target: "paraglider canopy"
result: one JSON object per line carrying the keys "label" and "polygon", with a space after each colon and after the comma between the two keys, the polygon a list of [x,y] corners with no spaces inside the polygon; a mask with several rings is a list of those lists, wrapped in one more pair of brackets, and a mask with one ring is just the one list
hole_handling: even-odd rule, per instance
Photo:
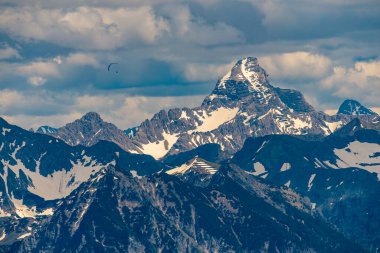
{"label": "paraglider canopy", "polygon": [[[108,70],[108,72],[110,72],[112,68],[113,65],[117,65],[119,63],[113,62],[115,63],[110,63],[107,68]],[[116,69],[115,73],[117,74],[118,72]]]}

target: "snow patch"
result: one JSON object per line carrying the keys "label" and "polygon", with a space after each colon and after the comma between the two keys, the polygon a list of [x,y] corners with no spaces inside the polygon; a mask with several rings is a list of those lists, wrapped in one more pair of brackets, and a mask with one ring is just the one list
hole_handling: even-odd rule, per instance
{"label": "snow patch", "polygon": [[189,162],[185,163],[180,166],[170,170],[166,171],[166,173],[170,175],[185,174],[185,173],[193,168],[197,168],[201,170],[199,172],[203,174],[208,174],[212,175],[216,173],[217,171],[217,169],[200,159],[196,158]]}
{"label": "snow patch", "polygon": [[308,185],[308,191],[310,191],[313,185],[313,181],[316,175],[317,174],[312,174],[309,180]]}
{"label": "snow patch", "polygon": [[194,130],[187,132],[190,134],[194,132],[208,132],[216,129],[223,124],[235,118],[239,110],[239,108],[232,108],[234,109],[223,107],[221,107],[216,110],[210,113],[210,115],[208,115],[204,110],[203,115],[202,124],[199,126]]}
{"label": "snow patch", "polygon": [[332,122],[328,122],[326,121],[324,122],[328,129],[329,129],[330,133],[332,133],[336,131],[336,129],[340,128],[343,124],[343,122],[342,121]]}
{"label": "snow patch", "polygon": [[261,120],[265,118],[270,115],[271,116],[273,117],[275,115],[283,115],[282,112],[277,109],[272,108],[270,109],[264,114],[258,117],[257,120]]}
{"label": "snow patch", "polygon": [[259,162],[254,163],[254,167],[253,165],[255,172],[254,170],[253,175],[257,175],[256,176],[263,174],[267,172],[264,166],[264,165]]}
{"label": "snow patch", "polygon": [[283,172],[289,170],[291,167],[290,163],[284,163],[281,168],[280,171]]}
{"label": "snow patch", "polygon": [[[300,129],[308,128],[312,128],[312,122],[310,117],[308,116],[306,120],[307,121],[302,120],[298,118],[291,118],[293,122],[295,128]],[[289,115],[288,117],[290,117]]]}
{"label": "snow patch", "polygon": [[380,181],[380,145],[375,143],[369,143],[363,142],[355,141],[348,144],[345,148],[341,149],[334,149],[334,153],[338,158],[336,161],[337,169],[342,169],[355,167],[356,168],[362,169],[372,173],[376,173],[379,181]]}
{"label": "snow patch", "polygon": [[31,233],[29,232],[27,233],[26,233],[22,235],[20,235],[17,239],[19,240],[27,237],[31,235]]}
{"label": "snow patch", "polygon": [[16,199],[12,196],[10,199],[14,206],[16,214],[21,218],[29,217],[30,218],[34,218],[37,216],[49,216],[53,215],[53,208],[49,208],[41,212],[37,212],[35,206],[29,207],[23,204],[23,200]]}
{"label": "snow patch", "polygon": [[0,218],[3,217],[10,217],[11,215],[12,214],[5,212],[7,211],[2,210],[0,206]]}
{"label": "snow patch", "polygon": [[145,144],[142,145],[142,153],[150,155],[156,159],[159,159],[165,156],[167,153],[172,147],[178,139],[178,136],[173,134],[169,134],[165,132],[162,133],[164,139],[162,140],[151,143]]}
{"label": "snow patch", "polygon": [[3,241],[5,239],[6,235],[6,233],[4,229],[0,237],[0,241]]}
{"label": "snow patch", "polygon": [[137,171],[135,170],[130,170],[130,172],[133,177],[134,178],[141,179],[142,177],[138,175]]}
{"label": "snow patch", "polygon": [[229,71],[225,76],[224,75],[220,81],[219,80],[218,88],[223,89],[225,89],[226,88],[225,83],[225,81],[229,79],[231,76],[231,71]]}
{"label": "snow patch", "polygon": [[180,166],[170,170],[166,171],[166,173],[170,175],[183,174],[190,169],[193,165],[195,161],[194,159],[193,161],[189,163],[185,163]]}
{"label": "snow patch", "polygon": [[40,215],[46,216],[50,216],[54,214],[53,208],[49,208],[40,213]]}
{"label": "snow patch", "polygon": [[10,132],[12,130],[4,127],[2,129],[2,135],[5,136],[7,132]]}
{"label": "snow patch", "polygon": [[257,155],[264,147],[269,141],[264,141],[257,151],[256,152]]}
{"label": "snow patch", "polygon": [[192,119],[188,116],[186,111],[182,111],[181,115],[179,119],[181,120],[181,119],[185,120],[189,120]]}
{"label": "snow patch", "polygon": [[[54,171],[53,173],[46,176],[41,175],[39,171],[40,161],[43,155],[40,157],[39,161],[36,161],[36,167],[35,171],[28,170],[21,160],[16,158],[17,152],[24,146],[24,142],[23,145],[17,147],[11,156],[17,162],[13,165],[9,165],[9,161],[1,161],[7,173],[8,168],[14,172],[19,179],[19,170],[23,171],[25,175],[29,178],[31,182],[28,186],[28,190],[32,193],[37,195],[46,200],[60,199],[67,196],[83,182],[88,181],[88,179],[102,168],[106,167],[111,164],[115,164],[115,160],[107,164],[98,164],[88,156],[84,156],[76,161],[71,161],[72,167],[67,171],[64,169],[58,171]],[[2,178],[6,180],[6,175]],[[82,154],[84,154],[83,150]]]}
{"label": "snow patch", "polygon": [[21,200],[11,197],[10,199],[14,206],[16,214],[21,218],[29,217],[32,218],[36,217],[38,213],[37,214],[36,207],[34,206],[30,207],[24,206],[22,198]]}
{"label": "snow patch", "polygon": [[94,136],[97,136],[102,130],[103,129],[99,129],[95,134]]}
{"label": "snow patch", "polygon": [[269,100],[272,96],[269,89],[266,85],[261,84],[260,79],[260,74],[256,72],[251,70],[250,68],[254,67],[257,63],[254,61],[250,61],[246,58],[242,60],[241,67],[241,72],[243,76],[246,80],[248,80],[249,84],[248,88],[249,92],[255,93],[255,96],[261,100],[263,100],[267,104]]}

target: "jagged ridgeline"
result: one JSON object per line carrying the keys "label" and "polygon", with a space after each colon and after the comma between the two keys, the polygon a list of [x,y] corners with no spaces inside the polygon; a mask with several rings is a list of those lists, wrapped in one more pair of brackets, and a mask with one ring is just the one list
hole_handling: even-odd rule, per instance
{"label": "jagged ridgeline", "polygon": [[241,60],[221,79],[199,107],[162,110],[136,127],[124,131],[102,120],[99,114],[92,112],[73,122],[59,128],[44,126],[34,131],[28,131],[0,120],[0,252],[378,252],[380,248],[380,116],[353,99],[344,101],[336,115],[331,116],[315,110],[299,91],[278,88],[269,83],[267,74],[256,58],[249,57]]}
{"label": "jagged ridgeline", "polygon": [[126,151],[151,155],[158,160],[165,156],[191,150],[199,146],[210,143],[216,143],[220,145],[228,157],[240,149],[248,137],[256,137],[274,134],[301,135],[316,138],[326,136],[332,133],[337,129],[351,121],[355,117],[360,117],[367,125],[371,125],[375,128],[379,127],[379,116],[356,101],[348,100],[343,103],[337,115],[330,116],[316,110],[307,102],[299,91],[274,87],[268,81],[266,71],[259,65],[257,58],[249,57],[238,61],[235,65],[224,77],[219,80],[211,94],[206,97],[200,106],[192,109],[186,108],[179,109],[161,110],[150,119],[146,120],[137,127],[122,131],[112,124],[103,122],[97,113],[88,113],[84,117],[56,130],[45,127],[38,131],[60,138],[70,145],[80,145],[90,146],[101,140],[113,141]]}

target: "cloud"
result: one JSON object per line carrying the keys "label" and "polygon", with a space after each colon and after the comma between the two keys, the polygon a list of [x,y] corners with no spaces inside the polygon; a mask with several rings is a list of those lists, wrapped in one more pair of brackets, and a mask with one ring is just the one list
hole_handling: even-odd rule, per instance
{"label": "cloud", "polygon": [[[231,1],[227,0],[115,0],[111,1],[83,0],[74,2],[69,0],[5,0],[0,2],[0,41],[4,41],[0,48],[0,92],[11,89],[23,96],[14,101],[25,101],[1,109],[2,114],[15,118],[24,125],[47,118],[56,125],[79,116],[87,111],[100,110],[111,122],[114,116],[118,124],[125,126],[124,120],[137,125],[141,118],[151,114],[162,106],[187,104],[184,96],[191,95],[201,98],[211,91],[216,82],[237,59],[248,56],[256,56],[263,67],[267,69],[273,85],[301,90],[317,109],[336,108],[346,96],[354,98],[373,106],[380,106],[378,101],[377,66],[366,64],[379,60],[380,32],[380,6],[377,0],[322,0],[317,2],[310,0],[268,1],[254,0]],[[117,68],[118,74],[107,72],[109,62],[118,62]],[[135,117],[126,107],[137,108]],[[136,120],[124,119],[127,114]],[[116,113],[118,105],[124,109]],[[22,114],[29,120],[22,121]]]}
{"label": "cloud", "polygon": [[338,97],[345,98],[358,98],[361,100],[373,105],[378,105],[379,101],[380,93],[380,61],[374,61],[370,62],[356,62],[353,67],[346,67],[338,66],[334,68],[332,74],[321,81],[322,88],[327,90],[331,92]]}
{"label": "cloud", "polygon": [[353,63],[332,61],[329,57],[319,54],[302,51],[298,52],[293,52],[264,56],[259,58],[259,64],[267,70],[274,85],[289,88],[294,88],[302,91],[308,101],[319,109],[334,111],[330,108],[337,107],[345,99],[350,98],[358,100],[370,106],[378,106],[380,93],[380,61],[361,61]]}
{"label": "cloud", "polygon": [[32,127],[35,128],[42,125],[49,125],[55,127],[59,127],[79,118],[87,112],[94,111],[100,113],[104,120],[114,123],[122,129],[138,125],[146,119],[150,118],[161,109],[166,109],[185,106],[192,107],[200,105],[205,96],[179,96],[157,97],[131,96],[119,92],[107,94],[89,95],[82,95],[77,93],[63,92],[58,95],[51,92],[21,92],[13,90],[0,90],[0,114],[13,124],[16,124],[28,129]]}
{"label": "cloud", "polygon": [[0,60],[13,59],[20,59],[21,57],[19,53],[16,49],[11,47],[8,45],[4,44],[2,48],[0,48]]}
{"label": "cloud", "polygon": [[380,24],[379,16],[380,14],[380,6],[377,0],[368,0],[362,1],[348,0],[350,1],[336,0],[332,1],[326,0],[319,1],[305,0],[290,0],[286,1],[276,0],[267,0],[263,1],[257,0],[246,0],[255,7],[260,10],[264,17],[261,22],[266,29],[267,39],[276,40],[295,40],[293,39],[303,40],[342,36],[346,36],[350,33],[357,31],[370,30],[377,30]]}
{"label": "cloud", "polygon": [[25,64],[23,64],[16,69],[17,73],[28,76],[30,75],[34,75],[51,76],[55,77],[59,76],[59,71],[56,63],[55,63],[51,61],[34,61],[36,62],[32,62]]}
{"label": "cloud", "polygon": [[321,55],[308,52],[299,51],[301,52],[292,52],[261,57],[259,60],[260,65],[264,67],[270,75],[275,77],[277,79],[284,79],[288,78],[293,79],[298,78],[313,79],[317,79],[326,76],[331,69],[332,61],[328,57]]}
{"label": "cloud", "polygon": [[28,82],[33,85],[36,86],[40,86],[46,83],[47,80],[44,78],[40,76],[35,76],[28,78]]}
{"label": "cloud", "polygon": [[235,62],[236,61],[234,61],[227,64],[218,64],[192,63],[185,65],[184,74],[186,79],[193,82],[198,81],[205,81],[216,82],[216,80],[222,77],[234,66]]}
{"label": "cloud", "polygon": [[[53,87],[61,85],[67,86],[70,77],[72,77],[74,72],[78,72],[79,73],[83,71],[83,67],[89,66],[94,69],[102,67],[96,56],[88,53],[72,53],[64,57],[60,55],[50,58],[38,59],[28,62],[24,60],[16,62],[5,62],[1,63],[0,78],[0,84],[5,82],[8,78],[22,77],[28,83],[35,87],[47,84]],[[76,85],[81,86],[77,82]]]}
{"label": "cloud", "polygon": [[53,62],[59,65],[62,64],[62,60],[61,56],[57,56],[53,58]]}
{"label": "cloud", "polygon": [[133,126],[137,126],[146,119],[150,118],[161,109],[164,109],[188,107],[193,108],[191,107],[199,106],[204,98],[204,96],[186,96],[164,97],[154,97],[134,96],[129,97],[123,97],[122,103],[109,113],[108,110],[103,111],[104,119],[113,122],[122,128],[125,128]]}
{"label": "cloud", "polygon": [[372,107],[371,109],[380,115],[380,107]]}
{"label": "cloud", "polygon": [[92,54],[79,53],[75,53],[73,54],[69,54],[71,55],[67,56],[65,60],[66,60],[68,64],[73,65],[86,65],[95,67],[99,67],[100,64],[99,63],[95,56],[91,55]]}
{"label": "cloud", "polygon": [[61,76],[58,66],[59,64],[52,60],[38,60],[34,62],[24,63],[11,64],[7,66],[9,71],[8,71],[7,75],[15,75],[25,77],[28,83],[35,87],[42,86],[47,82],[49,77],[57,78]]}
{"label": "cloud", "polygon": [[201,18],[193,15],[188,7],[181,5],[177,5],[165,8],[165,14],[167,14],[170,20],[170,24],[172,35],[177,39],[185,42],[186,43],[193,43],[205,46],[208,45],[213,45],[235,43],[240,43],[244,41],[244,37],[242,33],[237,29],[222,22],[218,22],[213,24],[207,23]]}
{"label": "cloud", "polygon": [[73,96],[63,92],[61,94],[57,94],[52,92],[47,92],[46,90],[42,90],[34,91],[36,90],[26,91],[18,91],[11,89],[2,89],[0,92],[0,114],[4,115],[13,116],[23,114],[27,115],[40,116],[44,116],[66,112],[67,112],[67,106],[73,104],[74,100]]}
{"label": "cloud", "polygon": [[[326,114],[331,115],[335,115],[338,111],[338,109],[328,109],[324,111]],[[380,107],[370,107],[370,109],[380,115]]]}
{"label": "cloud", "polygon": [[156,16],[152,8],[147,6],[132,8],[119,8],[115,9],[107,8],[97,8],[85,6],[72,9],[44,9],[33,7],[2,8],[0,12],[0,30],[23,38],[39,40],[50,42],[66,47],[85,49],[112,49],[125,46],[129,43],[153,43],[161,33],[165,32],[168,28],[166,22],[163,18]]}

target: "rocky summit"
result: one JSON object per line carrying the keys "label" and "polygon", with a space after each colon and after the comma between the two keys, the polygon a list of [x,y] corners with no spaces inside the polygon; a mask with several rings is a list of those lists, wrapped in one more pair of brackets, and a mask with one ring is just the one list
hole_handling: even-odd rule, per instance
{"label": "rocky summit", "polygon": [[367,108],[362,105],[357,101],[356,100],[348,99],[343,102],[339,108],[338,113],[338,114],[355,115],[377,115],[375,112]]}
{"label": "rocky summit", "polygon": [[128,136],[126,136],[124,132],[117,128],[114,124],[103,121],[99,114],[94,112],[89,112],[79,119],[60,128],[55,131],[47,131],[46,133],[65,141],[68,144],[72,146],[79,145],[87,146],[91,146],[97,143],[102,140],[110,141],[115,143],[125,150],[130,151],[136,150],[136,148]]}

